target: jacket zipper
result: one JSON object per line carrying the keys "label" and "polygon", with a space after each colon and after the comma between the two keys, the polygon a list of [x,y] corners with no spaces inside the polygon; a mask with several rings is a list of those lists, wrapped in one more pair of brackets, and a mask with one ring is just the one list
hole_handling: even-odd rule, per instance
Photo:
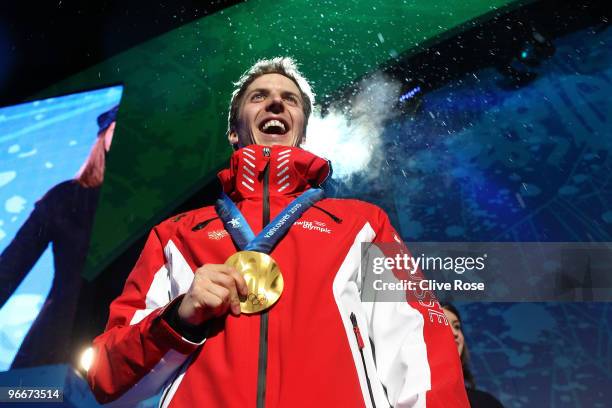
{"label": "jacket zipper", "polygon": [[[270,214],[269,191],[269,173],[270,163],[269,161],[264,169],[263,180],[263,223],[262,227],[264,227],[269,223],[270,219]],[[263,148],[263,153],[265,157],[270,157],[270,150],[267,146]]]}
{"label": "jacket zipper", "polygon": [[[268,314],[266,310],[260,314],[260,337],[259,348],[258,371],[257,394],[257,408],[263,408],[265,404],[266,381],[267,367],[268,339]],[[269,171],[270,163],[268,162],[264,170],[263,179],[263,198],[262,221],[262,227],[264,227],[270,222],[269,184]],[[263,148],[263,153],[265,157],[270,157],[270,150],[267,146]]]}
{"label": "jacket zipper", "polygon": [[373,392],[370,380],[368,375],[366,363],[363,349],[364,349],[365,345],[363,341],[357,321],[356,316],[352,311],[350,317],[350,318],[358,345],[361,358],[364,370],[368,388],[370,398],[372,406],[374,408],[376,407],[373,395]]}

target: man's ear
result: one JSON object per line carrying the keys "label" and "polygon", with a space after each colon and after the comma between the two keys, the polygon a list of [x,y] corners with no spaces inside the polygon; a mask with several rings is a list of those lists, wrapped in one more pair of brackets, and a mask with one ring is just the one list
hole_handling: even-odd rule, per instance
{"label": "man's ear", "polygon": [[238,146],[239,141],[237,133],[235,131],[231,131],[228,135],[228,140],[230,144],[231,145],[235,148],[237,146]]}

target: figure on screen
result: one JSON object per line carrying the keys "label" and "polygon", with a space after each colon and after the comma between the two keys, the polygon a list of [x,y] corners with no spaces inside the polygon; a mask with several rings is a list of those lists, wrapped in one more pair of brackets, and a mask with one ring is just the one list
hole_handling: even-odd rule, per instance
{"label": "figure on screen", "polygon": [[[259,61],[238,80],[230,103],[228,138],[235,151],[230,158],[230,167],[218,173],[224,191],[214,206],[201,208],[170,218],[153,229],[121,295],[111,304],[107,330],[94,341],[94,360],[87,377],[98,400],[130,406],[165,389],[160,405],[177,407],[196,406],[216,407],[311,406],[389,406],[468,407],[468,403],[451,331],[437,302],[424,306],[416,303],[362,302],[359,294],[361,242],[395,242],[398,236],[382,209],[361,201],[324,198],[320,187],[332,172],[329,162],[301,148],[314,98],[309,85],[290,57]],[[441,318],[430,320],[429,313],[437,313]]]}
{"label": "figure on screen", "polygon": [[6,302],[48,246],[52,245],[54,264],[54,276],[51,289],[39,314],[23,342],[10,368],[19,368],[69,362],[68,345],[71,336],[72,322],[82,281],[81,274],[87,252],[100,187],[103,181],[106,155],[112,143],[118,106],[110,110],[98,116],[97,121],[99,129],[89,156],[75,177],[53,187],[36,203],[34,209],[11,242],[0,255],[0,307]]}

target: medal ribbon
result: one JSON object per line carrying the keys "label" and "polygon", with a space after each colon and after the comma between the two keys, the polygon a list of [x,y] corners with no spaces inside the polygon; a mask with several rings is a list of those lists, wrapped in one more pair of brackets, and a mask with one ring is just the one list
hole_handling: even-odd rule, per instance
{"label": "medal ribbon", "polygon": [[324,193],[322,189],[318,188],[311,188],[296,198],[285,208],[256,236],[255,235],[244,217],[233,201],[223,192],[220,198],[216,201],[215,208],[225,227],[228,232],[232,237],[240,250],[249,250],[269,254],[274,246],[285,234],[295,221],[297,221],[306,210],[324,197]]}

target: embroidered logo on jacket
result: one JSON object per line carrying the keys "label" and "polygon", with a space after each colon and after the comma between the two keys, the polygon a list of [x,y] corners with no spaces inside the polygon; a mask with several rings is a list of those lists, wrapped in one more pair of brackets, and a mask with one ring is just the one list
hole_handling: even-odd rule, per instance
{"label": "embroidered logo on jacket", "polygon": [[324,233],[331,234],[332,230],[331,229],[327,227],[325,223],[318,221],[298,221],[294,223],[294,225],[299,226],[300,226],[304,229],[312,231],[316,231]]}
{"label": "embroidered logo on jacket", "polygon": [[213,231],[209,231],[207,234],[209,239],[218,240],[219,240],[229,235],[227,231],[225,230],[215,230]]}

